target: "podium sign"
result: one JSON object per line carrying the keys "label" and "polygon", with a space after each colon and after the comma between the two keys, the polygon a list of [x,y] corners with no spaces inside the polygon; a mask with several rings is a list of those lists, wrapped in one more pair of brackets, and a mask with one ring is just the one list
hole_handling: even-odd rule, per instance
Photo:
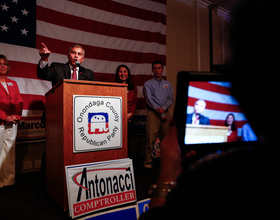
{"label": "podium sign", "polygon": [[72,217],[76,217],[90,213],[96,212],[100,210],[130,203],[137,201],[133,167],[131,159],[123,159],[117,160],[105,161],[94,163],[75,165],[65,167],[68,193],[68,197],[70,214]]}
{"label": "podium sign", "polygon": [[122,148],[122,97],[95,96],[91,96],[73,95],[73,152],[75,153],[91,151],[95,151]]}

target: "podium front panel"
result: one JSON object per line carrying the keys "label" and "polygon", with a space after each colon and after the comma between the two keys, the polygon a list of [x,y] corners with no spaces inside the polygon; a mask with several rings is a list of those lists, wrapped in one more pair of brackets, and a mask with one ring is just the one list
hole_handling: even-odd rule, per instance
{"label": "podium front panel", "polygon": [[[65,166],[117,159],[127,158],[127,88],[127,84],[97,82],[85,81],[63,80],[50,90],[46,95],[46,161],[47,191],[64,210],[68,210],[66,182],[65,177]],[[122,147],[118,149],[114,149],[95,151],[77,153],[73,153],[73,95],[98,96],[122,97]]]}

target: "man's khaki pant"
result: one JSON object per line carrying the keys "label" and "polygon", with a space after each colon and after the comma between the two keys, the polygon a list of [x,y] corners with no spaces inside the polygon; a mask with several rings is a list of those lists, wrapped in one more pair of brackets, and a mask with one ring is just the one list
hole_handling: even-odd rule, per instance
{"label": "man's khaki pant", "polygon": [[144,167],[147,168],[152,168],[153,164],[152,158],[152,154],[153,146],[157,136],[159,136],[160,140],[162,140],[166,135],[168,131],[169,122],[170,118],[170,115],[168,111],[164,112],[167,117],[167,121],[163,122],[161,118],[156,112],[152,110],[148,110],[146,120],[146,139],[145,154]]}

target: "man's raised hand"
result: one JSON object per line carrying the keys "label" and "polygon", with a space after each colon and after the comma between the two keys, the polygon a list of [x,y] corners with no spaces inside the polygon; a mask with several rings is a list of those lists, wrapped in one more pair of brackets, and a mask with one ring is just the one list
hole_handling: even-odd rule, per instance
{"label": "man's raised hand", "polygon": [[44,61],[48,61],[48,58],[51,53],[52,52],[48,50],[47,46],[43,43],[41,43],[42,46],[40,50],[39,49],[39,53],[40,55],[42,60]]}

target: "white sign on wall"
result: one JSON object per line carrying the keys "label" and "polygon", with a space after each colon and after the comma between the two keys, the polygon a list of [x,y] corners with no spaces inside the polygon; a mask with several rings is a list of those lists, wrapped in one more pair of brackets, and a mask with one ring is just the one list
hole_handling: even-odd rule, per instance
{"label": "white sign on wall", "polygon": [[89,151],[93,151],[113,149],[122,147],[122,97],[85,96],[79,95],[74,95],[73,98],[73,152],[75,153]]}
{"label": "white sign on wall", "polygon": [[89,213],[93,213],[100,210],[124,204],[135,202],[137,201],[133,167],[131,159],[125,159],[106,161],[88,164],[74,165],[65,167],[68,196],[70,215],[73,217],[84,215]]}

